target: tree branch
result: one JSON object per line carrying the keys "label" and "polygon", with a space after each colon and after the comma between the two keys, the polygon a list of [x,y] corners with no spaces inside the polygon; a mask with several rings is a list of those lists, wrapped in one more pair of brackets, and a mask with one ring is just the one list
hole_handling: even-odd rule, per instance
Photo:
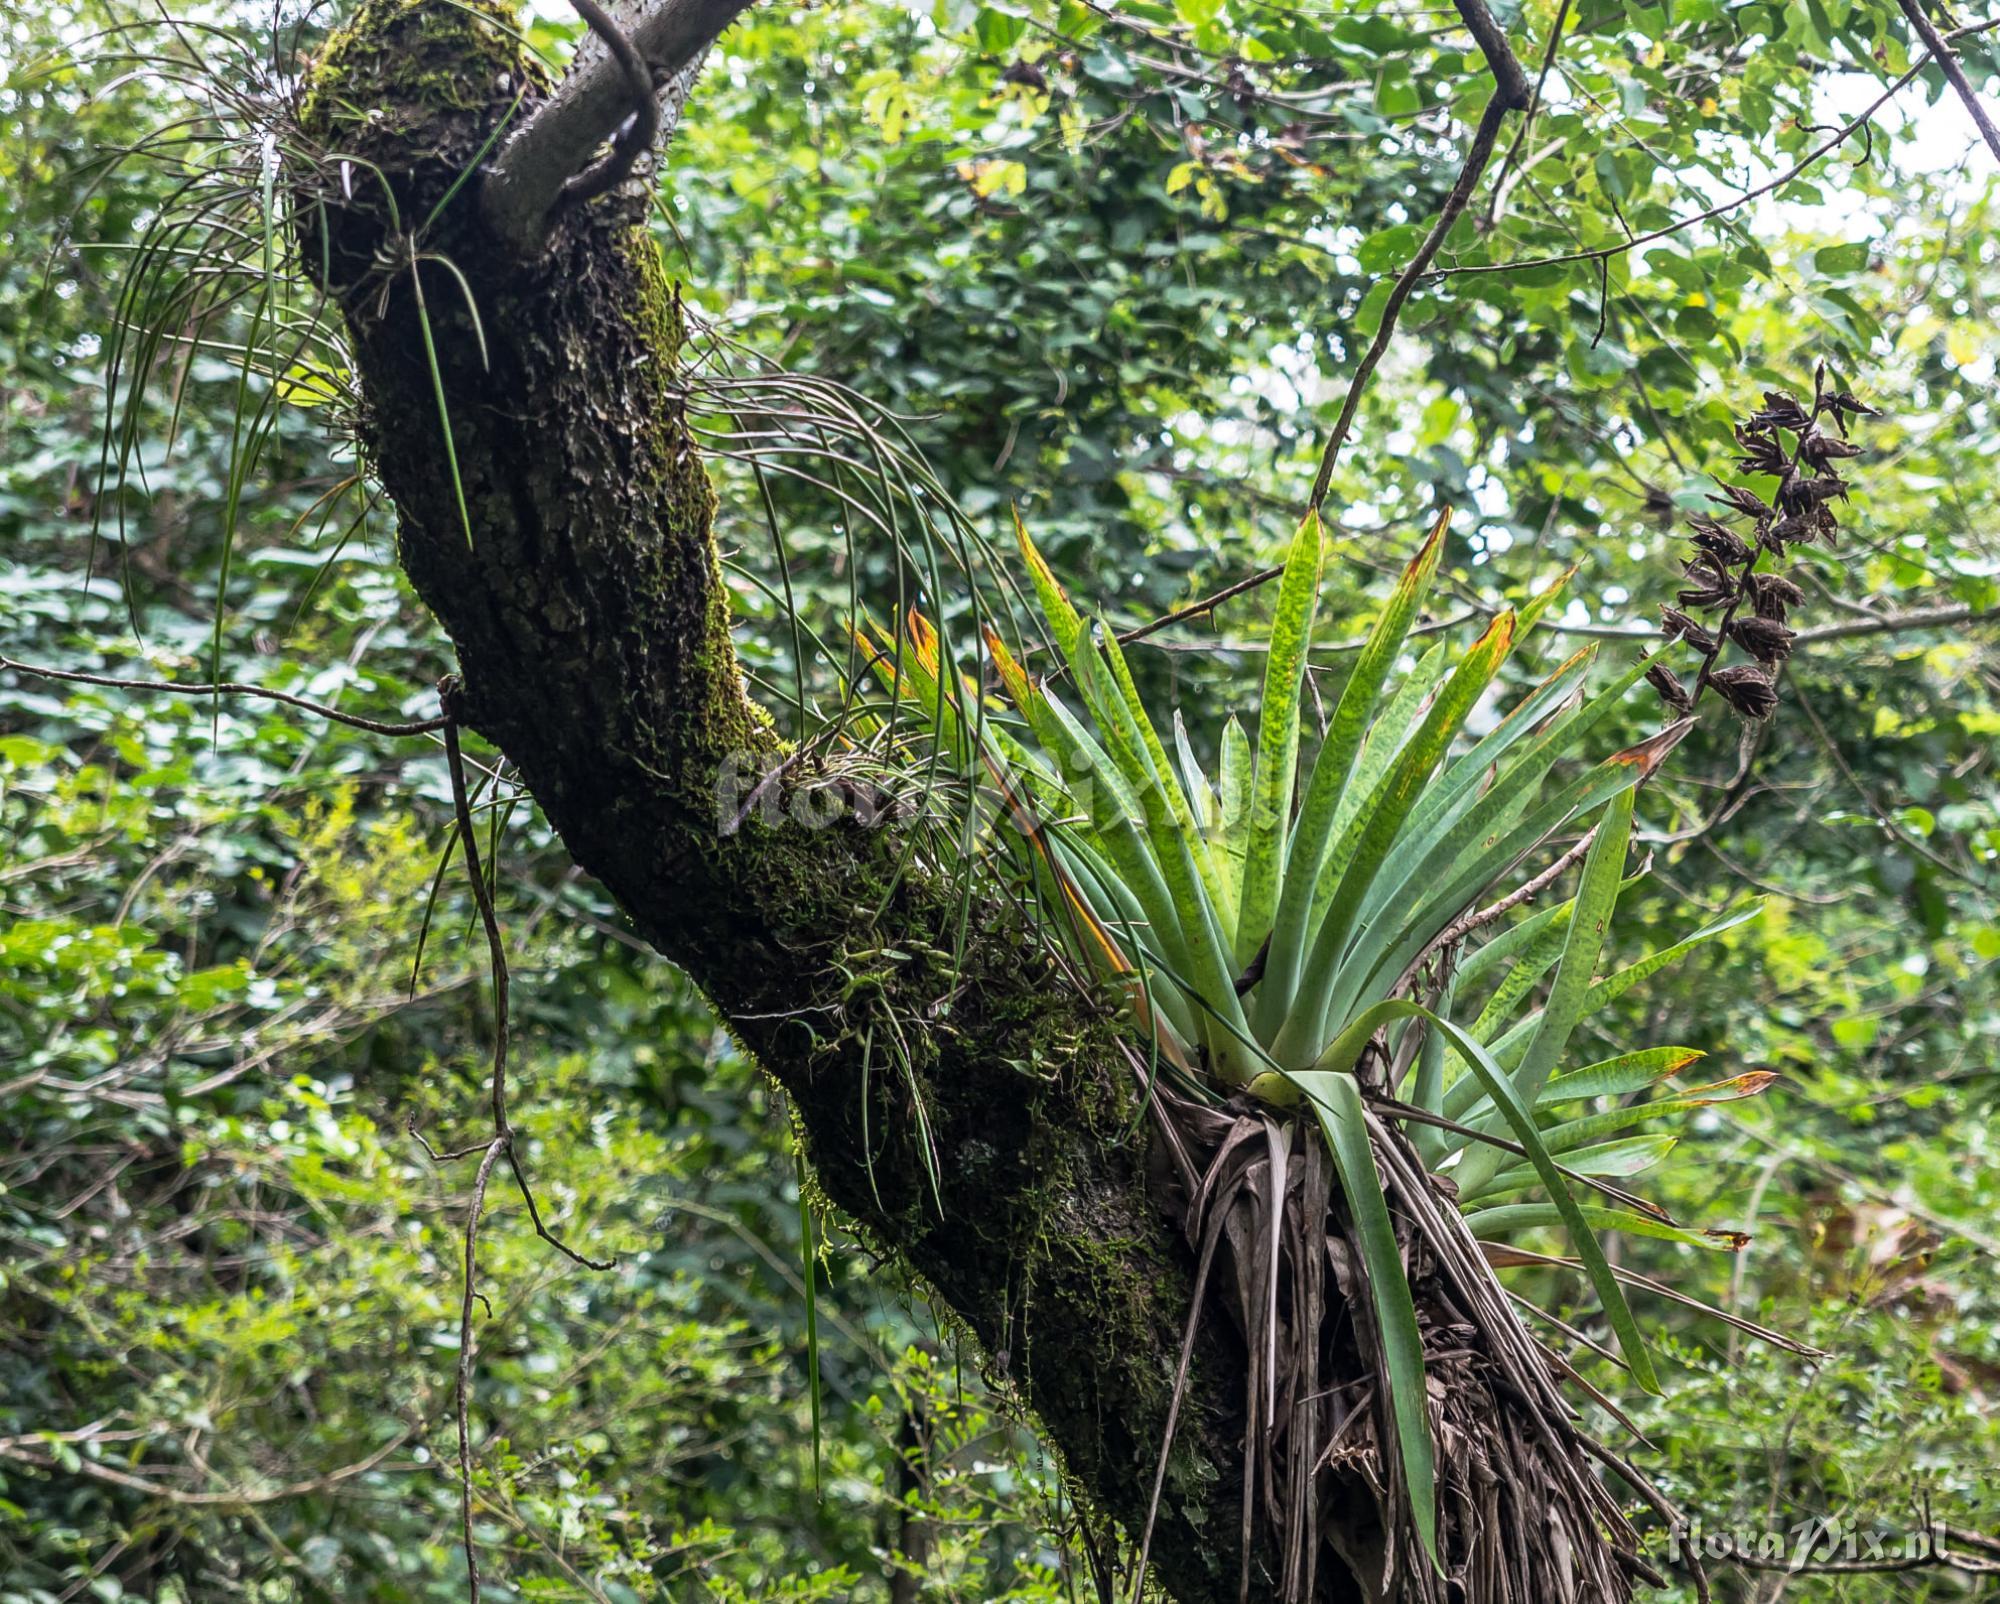
{"label": "tree branch", "polygon": [[[609,47],[601,50],[581,50],[555,93],[502,144],[482,188],[481,204],[489,227],[523,257],[532,257],[542,249],[552,215],[568,184],[591,168],[594,152],[617,133],[633,110],[628,65]],[[697,60],[752,0],[661,0],[625,32],[625,38],[656,84],[677,76]]]}
{"label": "tree branch", "polygon": [[[1722,216],[1793,181],[1817,161],[1867,126],[1878,112],[1929,65],[1932,58],[1928,53],[1858,114],[1798,160],[1789,170],[1733,199],[1628,238],[1615,245],[1550,256],[1454,266],[1433,271],[1432,278],[1517,271],[1538,267],[1608,259],[1677,233],[1700,222]],[[1940,38],[1940,43],[1982,34],[2000,27],[2000,18],[1954,30]]]}
{"label": "tree branch", "polygon": [[1930,20],[1918,0],[1899,0],[1902,11],[1929,51],[1931,56],[1963,103],[1990,150],[2000,160],[2000,131],[1984,107],[1968,77],[1944,38]]}
{"label": "tree branch", "polygon": [[1459,14],[1480,48],[1495,79],[1495,91],[1482,110],[1457,180],[1428,235],[1393,284],[1372,341],[1357,367],[1335,424],[1328,436],[1308,500],[1308,509],[1317,510],[1327,497],[1338,452],[1347,436],[1369,380],[1393,337],[1402,307],[1471,200],[1494,149],[1506,112],[1525,109],[1530,99],[1525,73],[1484,0],[1455,0]]}

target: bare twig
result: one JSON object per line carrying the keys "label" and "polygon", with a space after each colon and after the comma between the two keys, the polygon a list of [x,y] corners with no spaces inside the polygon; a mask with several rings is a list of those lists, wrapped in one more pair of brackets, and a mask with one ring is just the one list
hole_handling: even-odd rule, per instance
{"label": "bare twig", "polygon": [[1980,100],[1973,86],[1944,37],[1930,20],[1918,0],[1898,0],[1902,11],[1929,51],[1930,55],[1961,100],[1990,150],[2000,160],[2000,131]]}
{"label": "bare twig", "polygon": [[1515,907],[1532,899],[1552,884],[1569,868],[1587,853],[1597,833],[1597,825],[1593,827],[1544,870],[1494,902],[1466,914],[1445,929],[1412,960],[1390,991],[1390,996],[1401,993],[1433,955],[1458,943],[1475,930],[1497,919]]}
{"label": "bare twig", "polygon": [[518,1154],[509,1117],[507,1074],[510,1041],[510,978],[501,931],[479,854],[459,737],[460,685],[449,677],[439,689],[444,711],[442,728],[457,834],[487,945],[494,997],[495,1033],[489,1088],[493,1133],[482,1143],[442,1153],[412,1129],[434,1161],[446,1162],[480,1152],[463,1238],[463,1282],[455,1400],[461,1492],[461,1522],[470,1604],[480,1604],[481,1586],[473,1527],[473,1453],[470,1426],[475,1301],[484,1301],[477,1289],[477,1234],[493,1169],[504,1154],[538,1236],[576,1263],[592,1269],[609,1269],[610,1261],[596,1261],[577,1253],[546,1228]]}
{"label": "bare twig", "polygon": [[1261,570],[1202,599],[1155,618],[1149,622],[1119,634],[1116,638],[1122,646],[1142,640],[1174,624],[1211,614],[1222,603],[1261,586],[1281,576],[1284,570],[1282,564]]}
{"label": "bare twig", "polygon": [[1369,380],[1392,339],[1402,307],[1471,199],[1489,161],[1506,113],[1527,107],[1530,95],[1523,70],[1483,0],[1455,0],[1460,15],[1477,42],[1495,79],[1495,91],[1480,115],[1457,180],[1427,236],[1392,285],[1373,339],[1358,365],[1333,428],[1326,441],[1307,505],[1316,510],[1327,497],[1338,453],[1347,436]]}
{"label": "bare twig", "polygon": [[[1433,270],[1429,276],[1437,278],[1466,275],[1500,273],[1613,257],[1677,233],[1696,224],[1722,216],[1785,186],[1830,152],[1867,127],[1877,113],[1931,63],[1928,53],[1857,115],[1808,152],[1782,174],[1729,200],[1631,237],[1615,245],[1549,256],[1460,265]],[[1942,39],[1957,40],[2000,28],[2000,18],[1954,30]]]}
{"label": "bare twig", "polygon": [[444,717],[401,723],[384,722],[346,713],[325,704],[258,685],[229,682],[199,684],[173,681],[126,680],[33,664],[0,656],[0,671],[9,670],[40,678],[115,689],[195,696],[249,696],[295,707],[334,722],[385,737],[423,736],[446,728],[450,720]]}
{"label": "bare twig", "polygon": [[473,1455],[470,1428],[471,1369],[475,1351],[473,1305],[478,1296],[476,1280],[478,1227],[492,1170],[500,1155],[511,1146],[511,1136],[501,1133],[487,1142],[474,1182],[463,1239],[464,1272],[455,1394],[459,1470],[461,1483],[461,1537],[468,1573],[469,1604],[480,1604],[481,1585],[473,1527]]}

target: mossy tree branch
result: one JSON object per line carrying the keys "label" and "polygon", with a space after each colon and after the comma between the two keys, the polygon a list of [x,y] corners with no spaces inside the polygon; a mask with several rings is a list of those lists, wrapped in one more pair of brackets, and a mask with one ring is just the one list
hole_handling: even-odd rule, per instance
{"label": "mossy tree branch", "polygon": [[[350,186],[296,171],[301,256],[345,315],[365,402],[364,445],[398,513],[401,563],[454,642],[463,683],[461,715],[509,757],[576,859],[616,896],[646,939],[685,969],[789,1098],[826,1195],[931,1285],[1033,1407],[1083,1495],[1134,1533],[1144,1524],[1193,1294],[1193,1257],[1166,1183],[1132,1130],[1137,1096],[1112,1011],[1066,983],[1003,896],[981,893],[955,958],[961,889],[904,866],[897,832],[849,822],[809,831],[791,804],[827,778],[795,763],[742,686],[711,528],[713,496],[676,396],[680,306],[636,202],[619,192],[554,217],[541,250],[523,255],[477,203],[445,201],[523,93],[530,127],[548,91],[518,51],[498,0],[368,0],[322,55],[299,111],[307,143],[372,175]],[[1219,1292],[1200,1321],[1151,1546],[1152,1576],[1184,1604],[1238,1600],[1247,1357]],[[1354,1469],[1320,1484],[1330,1561],[1319,1565],[1315,1604],[1382,1598],[1384,1495]],[[1465,1418],[1513,1448],[1521,1426],[1483,1390]],[[1251,1599],[1275,1599],[1275,1557],[1265,1545],[1250,1556]],[[908,1073],[875,1067],[875,1028],[899,1030]],[[776,809],[740,809],[747,787],[776,769]],[[1394,1597],[1440,1597],[1406,1562]],[[916,1114],[919,1099],[939,1164],[935,1185]],[[407,219],[429,219],[421,249],[401,232]]]}
{"label": "mossy tree branch", "polygon": [[[617,195],[559,219],[541,256],[523,263],[470,204],[446,209],[425,244],[466,276],[483,340],[451,275],[425,262],[394,269],[404,245],[379,194],[356,184],[353,202],[320,193],[298,212],[307,264],[332,263],[327,288],[345,312],[365,397],[365,446],[399,516],[399,559],[458,650],[466,720],[508,755],[579,863],[612,890],[645,938],[686,970],[791,1098],[818,1179],[831,1199],[929,1282],[1033,1406],[1088,1497],[1130,1525],[1142,1520],[1190,1293],[1187,1244],[1155,1196],[1143,1144],[1123,1141],[1135,1108],[1109,1011],[1067,988],[997,898],[974,908],[972,941],[954,969],[940,935],[959,919],[958,890],[893,868],[902,846],[893,830],[768,824],[760,807],[732,834],[720,830],[719,800],[777,761],[783,746],[742,687],[711,530],[712,494],[672,390],[681,332],[677,296],[639,215]],[[396,194],[395,217],[425,218],[507,109],[525,76],[497,8],[472,0],[371,0],[323,55],[301,115],[316,146],[371,162]],[[1206,1322],[1154,1549],[1155,1574],[1191,1604],[1234,1592],[1233,1524],[1240,1501],[1240,1354],[1224,1321]],[[442,450],[440,414],[410,275],[420,272],[470,527],[469,539]],[[867,1025],[908,1019],[915,1080],[868,1066]],[[945,1181],[935,1196],[915,1131],[911,1095],[922,1097]],[[801,766],[782,775],[778,812],[816,777]]]}

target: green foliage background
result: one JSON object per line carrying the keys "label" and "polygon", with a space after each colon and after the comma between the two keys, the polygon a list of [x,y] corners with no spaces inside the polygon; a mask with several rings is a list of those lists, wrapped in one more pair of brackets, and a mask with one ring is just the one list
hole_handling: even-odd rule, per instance
{"label": "green foliage background", "polygon": [[[1625,915],[1627,959],[1753,885],[1770,910],[1632,998],[1627,1035],[1705,1047],[1716,1074],[1778,1069],[1777,1091],[1709,1112],[1657,1183],[1677,1214],[1754,1232],[1740,1259],[1625,1241],[1625,1262],[1829,1350],[1811,1365],[1659,1304],[1640,1312],[1671,1358],[1641,1460],[1714,1528],[1785,1531],[1814,1516],[1900,1533],[1920,1500],[1954,1526],[2000,1528],[2000,1195],[1990,1134],[2000,1060],[1996,647],[2000,506],[1992,309],[2000,284],[1993,167],[1931,72],[1859,138],[1766,199],[1608,259],[1438,280],[1415,297],[1336,478],[1326,615],[1364,626],[1440,500],[1461,506],[1444,582],[1467,621],[1576,563],[1566,634],[1644,634],[1675,587],[1675,524],[1733,455],[1728,422],[1767,384],[1806,385],[1819,359],[1878,407],[1841,549],[1801,552],[1805,624],[1856,630],[1802,646],[1754,751],[1715,715],[1640,802],[1656,872]],[[450,1410],[465,1175],[429,1163],[408,1127],[447,1145],[481,1118],[491,1007],[465,888],[436,872],[450,817],[440,756],[252,703],[61,688],[15,673],[0,692],[0,1600],[461,1598]],[[1288,533],[1354,354],[1457,167],[1455,130],[1487,92],[1477,56],[1443,13],[1334,0],[1302,12],[1241,0],[1097,8],[939,3],[752,12],[731,34],[672,144],[658,223],[714,371],[782,363],[892,408],[975,526],[997,538],[1014,499],[1074,590],[1136,624],[1271,561]],[[638,949],[503,773],[482,794],[516,978],[518,1113],[545,1208],[617,1270],[596,1276],[552,1256],[498,1189],[482,1241],[480,1527],[502,1599],[1065,1599],[1090,1593],[1090,1531],[983,1359],[837,1219],[814,1218],[825,1413],[816,1490],[795,1173],[784,1109],[680,980]],[[27,3],[0,20],[0,652],[116,674],[203,678],[218,605],[227,673],[385,717],[424,715],[448,654],[396,573],[388,513],[367,503],[327,406],[286,404],[237,516],[234,565],[218,597],[237,379],[223,352],[176,350],[162,366],[123,487],[99,479],[106,350],[121,268],[172,174],[101,159],[181,115],[175,85],[88,31],[137,13]],[[1445,249],[1447,265],[1526,260],[1621,244],[1776,175],[1910,63],[1893,4],[1578,3],[1533,129]],[[817,484],[769,476],[800,609],[830,639],[849,605],[927,588]],[[1176,702],[1206,750],[1228,712],[1254,715],[1263,597],[1132,652],[1154,705]],[[825,687],[827,663],[794,663],[769,525],[747,461],[716,467],[752,669]],[[1787,1598],[1968,1597],[1949,1571],[1790,1581]],[[1533,65],[1558,13],[1533,0],[1502,18]],[[261,55],[269,17],[249,6],[211,19]],[[1989,91],[1999,62],[1988,34],[1961,47]]]}

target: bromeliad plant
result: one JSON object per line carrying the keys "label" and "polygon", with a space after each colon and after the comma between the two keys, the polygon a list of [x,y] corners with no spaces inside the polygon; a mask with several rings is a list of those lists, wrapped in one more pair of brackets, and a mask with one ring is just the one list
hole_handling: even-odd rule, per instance
{"label": "bromeliad plant", "polygon": [[[1672,1137],[1623,1134],[1640,1123],[1762,1089],[1765,1075],[1583,1113],[1586,1102],[1641,1094],[1702,1056],[1677,1046],[1638,1050],[1563,1071],[1577,1025],[1652,971],[1752,915],[1753,905],[1608,978],[1595,974],[1606,930],[1623,887],[1635,792],[1685,734],[1688,722],[1570,774],[1556,765],[1581,751],[1650,665],[1642,659],[1590,694],[1594,647],[1569,658],[1476,739],[1467,723],[1560,587],[1500,616],[1462,652],[1442,640],[1403,667],[1445,541],[1447,512],[1407,567],[1360,651],[1310,760],[1302,765],[1304,680],[1327,552],[1316,515],[1299,527],[1280,578],[1255,748],[1233,719],[1224,731],[1216,782],[1202,770],[1178,715],[1168,744],[1142,703],[1115,633],[1079,614],[1022,527],[1019,543],[1061,669],[1038,682],[991,629],[988,658],[1021,723],[1012,723],[945,659],[935,631],[913,612],[904,638],[861,642],[901,707],[912,709],[949,766],[987,777],[1004,801],[1052,928],[1120,994],[1159,1067],[1183,1093],[1273,1113],[1307,1107],[1324,1135],[1364,1266],[1410,1520],[1432,1558],[1438,1556],[1436,1478],[1420,1327],[1378,1157],[1382,1122],[1402,1124],[1427,1170],[1450,1181],[1472,1233],[1483,1243],[1548,1225],[1564,1226],[1635,1380],[1657,1391],[1653,1364],[1595,1231],[1606,1227],[1723,1246],[1740,1239],[1685,1229],[1616,1184],[1664,1155]],[[1501,925],[1582,859],[1575,896]],[[1568,848],[1507,889],[1524,866],[1565,838]]]}

